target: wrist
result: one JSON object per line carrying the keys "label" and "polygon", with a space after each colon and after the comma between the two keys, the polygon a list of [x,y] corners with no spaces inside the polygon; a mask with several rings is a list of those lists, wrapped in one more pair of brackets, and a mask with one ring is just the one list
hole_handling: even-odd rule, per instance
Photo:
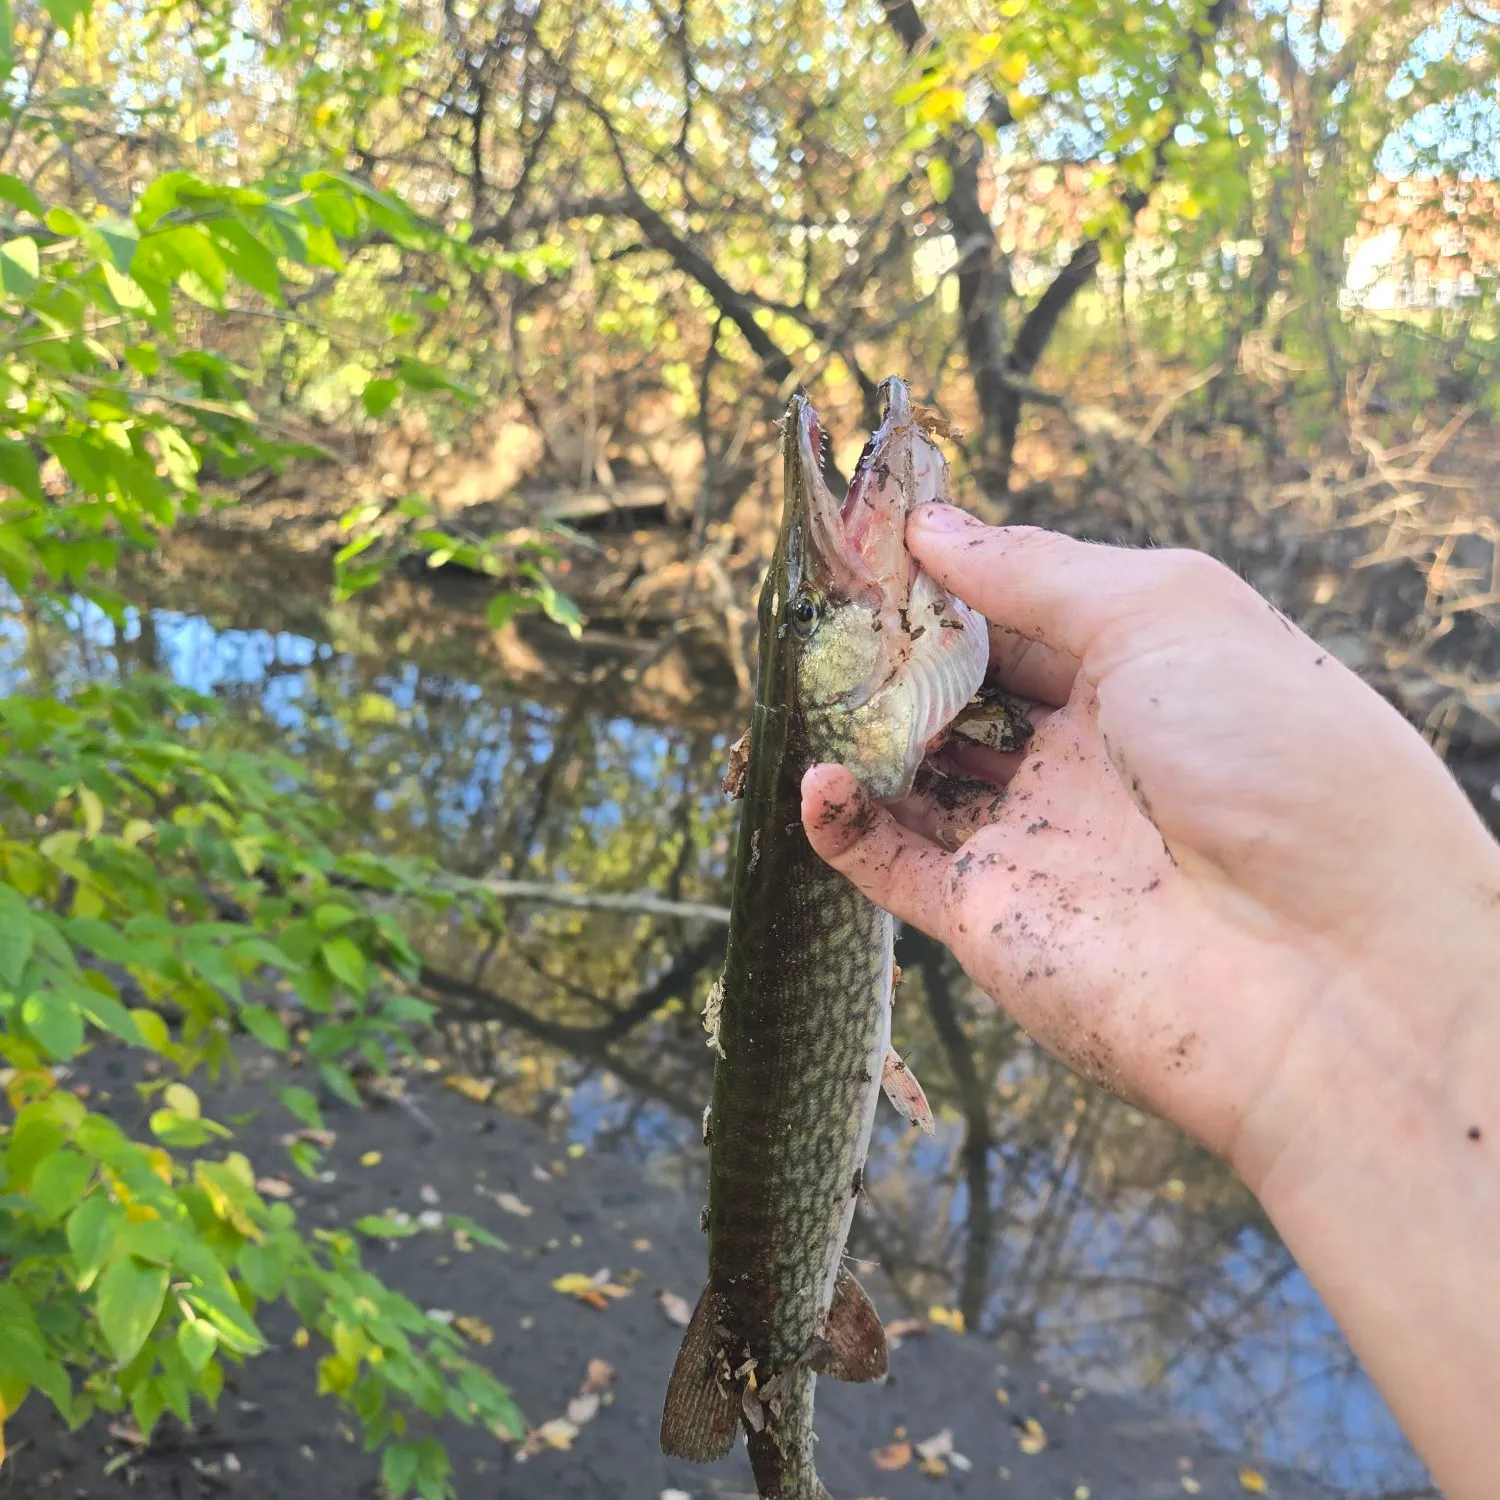
{"label": "wrist", "polygon": [[1408,920],[1368,947],[1361,961],[1328,965],[1329,983],[1309,1010],[1293,1048],[1256,1112],[1263,1123],[1280,1112],[1286,1124],[1276,1148],[1237,1164],[1451,1500],[1493,1494],[1488,1431],[1500,1402],[1500,1285],[1494,1276],[1494,1246],[1500,1243],[1500,851],[1491,847],[1481,879],[1455,883],[1452,870],[1427,888],[1451,893],[1441,910],[1414,899]]}

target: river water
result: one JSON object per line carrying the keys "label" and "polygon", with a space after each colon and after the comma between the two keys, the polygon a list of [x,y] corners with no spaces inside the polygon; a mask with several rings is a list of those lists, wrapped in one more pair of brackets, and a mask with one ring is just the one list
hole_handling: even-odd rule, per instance
{"label": "river water", "polygon": [[[1166,1127],[1082,1082],[1034,1048],[932,946],[904,939],[895,1032],[940,1118],[935,1140],[910,1133],[883,1106],[852,1250],[880,1261],[910,1315],[948,1318],[1088,1384],[1156,1399],[1235,1450],[1302,1468],[1356,1494],[1377,1495],[1421,1484],[1422,1472],[1331,1320],[1250,1197],[1219,1163]],[[426,592],[330,606],[316,567],[241,552],[233,565],[181,566],[124,585],[137,601],[122,631],[89,606],[58,622],[7,614],[0,621],[0,690],[69,686],[137,671],[160,671],[223,702],[219,734],[246,748],[276,750],[294,759],[318,795],[338,810],[347,839],[393,855],[427,855],[466,875],[576,882],[598,891],[656,891],[684,901],[723,903],[734,816],[717,787],[727,744],[738,732],[731,692],[707,687],[648,698],[622,690],[630,659],[542,637],[530,661],[555,656],[565,666],[550,676],[496,661],[479,609]],[[696,1014],[717,965],[724,929],[702,919],[661,918],[510,902],[504,935],[482,937],[446,913],[412,918],[423,956],[451,982],[449,1040],[467,1071],[498,1081],[503,1104],[558,1124],[596,1152],[617,1152],[696,1192],[706,1179],[698,1116],[711,1088],[711,1059]]]}

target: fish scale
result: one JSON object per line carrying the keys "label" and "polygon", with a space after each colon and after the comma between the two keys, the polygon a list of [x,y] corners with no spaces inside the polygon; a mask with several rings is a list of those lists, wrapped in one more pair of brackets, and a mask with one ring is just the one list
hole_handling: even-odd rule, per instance
{"label": "fish scale", "polygon": [[[783,427],[785,494],[781,533],[760,601],[758,683],[745,763],[725,968],[704,1015],[717,1053],[713,1099],[705,1130],[711,1152],[707,1284],[690,1321],[668,1388],[662,1425],[663,1451],[705,1463],[726,1455],[742,1429],[762,1500],[828,1500],[815,1472],[813,1418],[816,1375],[868,1381],[886,1372],[886,1339],[875,1310],[843,1261],[887,1057],[894,972],[892,919],[814,855],[800,821],[800,781],[819,760],[841,760],[878,797],[904,794],[928,743],[968,701],[982,678],[989,645],[983,623],[916,570],[903,545],[905,513],[916,502],[947,497],[946,465],[915,419],[904,384],[891,381],[884,424],[870,441],[842,507],[828,492],[817,461],[825,437],[808,403],[794,397]],[[907,609],[916,601],[946,622],[947,629],[913,627]]]}

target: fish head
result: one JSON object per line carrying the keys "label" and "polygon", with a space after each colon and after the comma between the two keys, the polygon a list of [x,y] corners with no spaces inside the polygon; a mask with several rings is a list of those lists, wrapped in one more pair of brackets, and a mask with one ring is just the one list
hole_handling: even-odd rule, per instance
{"label": "fish head", "polygon": [[950,498],[947,463],[914,409],[906,383],[894,377],[883,385],[883,422],[867,443],[844,496],[830,490],[822,461],[826,437],[813,405],[802,395],[792,398],[783,426],[784,508],[779,541],[761,601],[761,650],[775,652],[779,665],[773,674],[793,706],[803,760],[837,760],[856,774],[873,797],[888,799],[906,795],[926,749],[977,691],[988,664],[988,637],[984,621],[920,570],[905,545],[906,517],[915,505]]}

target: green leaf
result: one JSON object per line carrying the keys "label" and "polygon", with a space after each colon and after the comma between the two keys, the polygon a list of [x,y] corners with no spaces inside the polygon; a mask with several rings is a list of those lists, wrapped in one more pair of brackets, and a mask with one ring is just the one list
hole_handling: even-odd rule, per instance
{"label": "green leaf", "polygon": [[276,1014],[267,1007],[259,1005],[248,1005],[241,1008],[239,1018],[246,1031],[264,1045],[278,1051],[286,1051],[290,1043],[289,1035],[285,1026]]}
{"label": "green leaf", "polygon": [[55,990],[35,993],[24,999],[21,1010],[21,1018],[31,1036],[56,1060],[66,1060],[77,1054],[83,1044],[83,1016],[70,994]]}
{"label": "green leaf", "polygon": [[420,391],[444,391],[455,394],[470,402],[478,401],[478,393],[471,387],[457,380],[439,368],[426,362],[404,355],[397,359],[395,373],[410,389]]}
{"label": "green leaf", "polygon": [[321,949],[323,958],[331,974],[356,994],[364,995],[367,981],[365,956],[355,942],[346,936],[337,936],[322,942]]}
{"label": "green leaf", "polygon": [[22,180],[9,174],[0,173],[0,199],[28,212],[40,220],[45,216],[45,207],[32,188]]}
{"label": "green leaf", "polygon": [[40,272],[40,263],[37,242],[29,236],[23,236],[0,245],[0,283],[6,291],[21,297],[28,296],[36,287]]}
{"label": "green leaf", "polygon": [[145,1264],[130,1255],[111,1263],[99,1277],[96,1294],[96,1311],[101,1329],[118,1364],[126,1364],[138,1354],[161,1312],[170,1276],[166,1268]]}
{"label": "green leaf", "polygon": [[313,913],[313,924],[320,933],[328,934],[337,931],[356,919],[360,913],[353,908],[339,903],[325,903],[316,907]]}
{"label": "green leaf", "polygon": [[422,1232],[422,1226],[405,1214],[399,1218],[392,1214],[375,1216],[364,1216],[356,1220],[353,1226],[357,1232],[372,1238],[393,1239],[412,1237]]}
{"label": "green leaf", "polygon": [[261,241],[240,221],[232,219],[213,222],[208,228],[219,251],[232,274],[267,297],[273,303],[280,304],[282,300],[282,280],[276,259]]}
{"label": "green leaf", "polygon": [[44,1223],[59,1222],[82,1197],[95,1170],[95,1164],[82,1154],[69,1148],[65,1148],[42,1160],[33,1175],[28,1194]]}
{"label": "green leaf", "polygon": [[421,1452],[414,1443],[396,1443],[387,1447],[382,1455],[381,1468],[381,1483],[393,1500],[400,1500],[414,1487],[421,1464]]}
{"label": "green leaf", "polygon": [[279,1091],[279,1097],[284,1107],[296,1118],[309,1128],[322,1130],[323,1121],[315,1096],[307,1089],[294,1085],[282,1087]]}
{"label": "green leaf", "polygon": [[389,377],[377,377],[369,381],[365,386],[361,396],[362,402],[368,414],[373,417],[380,417],[391,407],[401,390],[401,382]]}
{"label": "green leaf", "polygon": [[934,199],[939,203],[946,202],[952,190],[953,176],[952,170],[946,159],[940,156],[932,156],[927,163],[926,174]]}
{"label": "green leaf", "polygon": [[123,1212],[101,1191],[83,1199],[67,1218],[66,1234],[76,1273],[76,1284],[80,1290],[86,1290],[103,1264],[117,1230],[124,1221]]}
{"label": "green leaf", "polygon": [[43,8],[61,30],[71,32],[74,22],[91,9],[92,0],[42,0]]}
{"label": "green leaf", "polygon": [[8,77],[14,66],[13,15],[10,0],[0,0],[0,82]]}
{"label": "green leaf", "polygon": [[0,481],[38,506],[46,504],[40,481],[39,465],[28,444],[21,441],[0,441]]}
{"label": "green leaf", "polygon": [[177,1345],[191,1371],[195,1374],[201,1374],[216,1350],[218,1341],[213,1325],[202,1319],[186,1320],[179,1324],[176,1336]]}
{"label": "green leaf", "polygon": [[285,1284],[287,1269],[285,1254],[274,1239],[268,1243],[260,1244],[248,1241],[241,1245],[236,1260],[237,1268],[246,1285],[262,1300],[271,1300],[279,1297]]}
{"label": "green leaf", "polygon": [[85,1016],[99,1028],[109,1032],[132,1046],[147,1046],[146,1041],[133,1015],[120,1001],[96,992],[89,985],[70,986],[68,990]]}
{"label": "green leaf", "polygon": [[32,914],[24,898],[11,886],[0,884],[0,983],[13,987],[18,984],[32,952],[33,944]]}

